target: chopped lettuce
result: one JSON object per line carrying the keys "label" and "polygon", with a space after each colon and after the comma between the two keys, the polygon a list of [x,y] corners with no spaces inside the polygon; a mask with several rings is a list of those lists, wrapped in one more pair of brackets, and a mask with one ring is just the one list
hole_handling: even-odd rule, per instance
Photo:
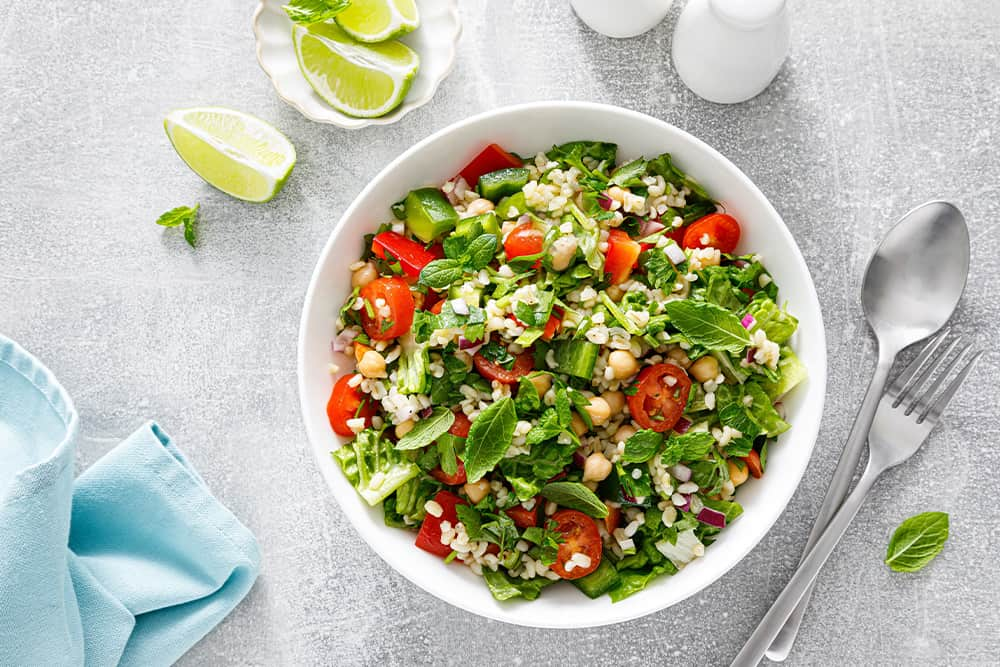
{"label": "chopped lettuce", "polygon": [[373,429],[366,429],[358,434],[355,439],[331,453],[338,463],[349,481],[368,504],[374,506],[380,503],[405,483],[420,474],[420,468],[414,463],[404,458],[404,453],[396,450],[391,442],[381,437],[381,432]]}
{"label": "chopped lettuce", "polygon": [[751,329],[752,332],[762,329],[771,341],[780,344],[787,342],[794,333],[798,325],[798,320],[785,310],[779,308],[775,302],[769,298],[758,296],[747,306],[747,313],[752,316],[756,322]]}
{"label": "chopped lettuce", "polygon": [[720,423],[740,431],[743,435],[751,437],[762,435],[773,437],[787,431],[790,425],[782,419],[774,407],[771,399],[762,387],[755,382],[749,381],[741,385],[722,385],[717,388],[716,395]]}
{"label": "chopped lettuce", "polygon": [[780,359],[778,365],[779,379],[773,382],[762,382],[762,387],[772,401],[782,397],[807,378],[807,371],[804,365],[789,347],[782,346]]}
{"label": "chopped lettuce", "polygon": [[413,332],[409,331],[399,339],[402,350],[397,371],[397,387],[402,394],[418,394],[428,392],[429,384],[429,366],[428,343],[416,343]]}
{"label": "chopped lettuce", "polygon": [[503,601],[518,597],[522,597],[529,601],[537,598],[543,588],[556,582],[544,577],[536,577],[532,579],[514,579],[500,570],[494,571],[484,567],[482,575],[491,593],[496,600]]}

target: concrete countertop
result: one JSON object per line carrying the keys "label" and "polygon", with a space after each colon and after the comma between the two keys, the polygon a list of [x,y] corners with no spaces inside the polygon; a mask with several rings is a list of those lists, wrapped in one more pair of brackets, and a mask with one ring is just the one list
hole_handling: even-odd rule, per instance
{"label": "concrete countertop", "polygon": [[[1000,10],[991,0],[945,3],[926,0],[876,0],[860,3],[794,2],[792,55],[774,84],[758,98],[737,106],[710,105],[687,92],[669,64],[671,33],[681,2],[655,30],[633,40],[613,41],[591,32],[560,1],[461,2],[464,31],[455,68],[432,102],[393,125],[352,132],[312,123],[281,102],[255,61],[250,2],[111,3],[54,1],[42,12],[24,0],[0,8],[0,328],[49,364],[73,396],[82,417],[81,469],[150,417],[169,431],[218,496],[258,535],[264,555],[263,573],[245,602],[181,661],[186,665],[455,664],[728,664],[793,570],[872,367],[874,351],[856,296],[864,264],[884,231],[907,209],[932,197],[953,200],[967,215],[973,237],[971,277],[954,326],[984,344],[995,341],[1000,313],[1000,226],[1000,48]],[[437,600],[396,575],[362,543],[328,493],[307,451],[295,387],[295,345],[299,314],[309,275],[332,226],[355,195],[393,157],[435,129],[495,106],[539,99],[581,99],[621,104],[673,123],[712,144],[747,173],[781,212],[812,270],[826,319],[829,350],[828,402],[816,451],[801,486],[779,521],[747,558],[707,590],[665,612],[610,628],[561,632],[513,627],[475,617]],[[999,356],[992,350],[931,441],[910,463],[887,474],[827,565],[789,665],[996,664],[1000,650],[1000,580],[996,569],[998,388],[991,380]],[[276,124],[298,147],[299,163],[283,194],[265,206],[240,203],[210,188],[179,161],[160,126],[171,108],[216,103],[245,110]],[[890,533],[903,518],[928,509],[951,513],[951,537],[941,557],[918,574],[893,574],[881,563]],[[176,232],[152,224],[164,209],[202,202],[201,240],[193,252]]]}

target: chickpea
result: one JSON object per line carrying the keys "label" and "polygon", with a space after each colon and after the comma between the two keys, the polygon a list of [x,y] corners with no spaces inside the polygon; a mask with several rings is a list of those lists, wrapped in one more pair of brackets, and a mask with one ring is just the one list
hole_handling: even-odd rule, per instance
{"label": "chickpea", "polygon": [[623,392],[619,391],[608,391],[600,395],[608,405],[610,409],[611,416],[615,416],[623,411],[625,404],[625,396]]}
{"label": "chickpea", "polygon": [[634,435],[638,431],[630,424],[624,424],[618,428],[614,436],[614,441],[617,443],[626,441]]}
{"label": "chickpea", "polygon": [[578,437],[581,436],[588,431],[588,427],[582,418],[577,412],[573,412],[571,420],[571,429]]}
{"label": "chickpea", "polygon": [[367,350],[357,365],[358,371],[367,378],[373,378],[386,377],[386,363],[384,357],[378,352],[374,350]]}
{"label": "chickpea", "polygon": [[468,204],[466,208],[466,216],[469,217],[480,215],[494,210],[494,204],[490,200],[483,198],[479,198]]}
{"label": "chickpea", "polygon": [[582,480],[585,482],[590,481],[602,481],[608,477],[612,469],[612,463],[600,452],[594,452],[586,458],[584,465]]}
{"label": "chickpea", "polygon": [[611,408],[605,399],[601,397],[594,397],[590,399],[590,404],[584,408],[589,415],[594,426],[599,426],[605,424],[611,416]]}
{"label": "chickpea", "polygon": [[675,362],[683,368],[688,369],[692,362],[685,351],[681,347],[676,347],[667,352],[667,357]]}
{"label": "chickpea", "polygon": [[738,463],[731,459],[727,459],[727,465],[731,482],[737,487],[747,481],[749,473],[748,466],[745,464]]}
{"label": "chickpea", "polygon": [[622,288],[616,285],[609,285],[605,290],[605,292],[612,301],[616,303],[620,302],[624,296],[625,292]]}
{"label": "chickpea", "polygon": [[551,266],[554,271],[563,271],[568,267],[574,256],[577,250],[578,242],[575,236],[568,235],[557,238],[552,244],[549,251],[551,258]]}
{"label": "chickpea", "polygon": [[466,483],[463,488],[470,501],[474,504],[478,503],[490,493],[490,484],[488,480],[482,479],[474,483]]}
{"label": "chickpea", "polygon": [[364,356],[366,352],[367,352],[373,349],[368,346],[358,342],[354,342],[351,347],[351,351],[355,358],[356,362],[360,362]]}
{"label": "chickpea", "polygon": [[539,374],[529,378],[529,380],[534,386],[540,398],[543,397],[547,391],[551,388],[552,378],[549,374]]}
{"label": "chickpea", "polygon": [[707,382],[716,378],[719,373],[719,365],[716,359],[710,355],[706,355],[693,362],[688,370],[691,376],[701,383]]}
{"label": "chickpea", "polygon": [[639,370],[639,364],[636,358],[630,351],[624,350],[615,350],[610,353],[608,360],[608,365],[612,370],[613,375],[617,379],[624,379],[633,375]]}
{"label": "chickpea", "polygon": [[378,272],[373,263],[367,262],[353,273],[351,282],[352,286],[360,288],[365,286],[378,278]]}
{"label": "chickpea", "polygon": [[404,437],[408,433],[414,429],[415,423],[413,419],[409,419],[395,426],[395,434],[398,439]]}

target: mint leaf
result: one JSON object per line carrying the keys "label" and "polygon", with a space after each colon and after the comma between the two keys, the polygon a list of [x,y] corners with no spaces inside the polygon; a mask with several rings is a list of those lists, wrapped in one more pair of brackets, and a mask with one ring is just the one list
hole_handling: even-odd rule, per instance
{"label": "mint leaf", "polygon": [[200,203],[196,203],[194,207],[189,207],[183,206],[172,209],[164,213],[156,220],[156,224],[167,227],[174,227],[183,225],[185,239],[191,247],[195,247],[196,237],[196,232],[195,225],[197,221],[198,212],[200,208]]}
{"label": "mint leaf", "polygon": [[544,291],[538,292],[538,303],[534,304],[528,304],[521,302],[516,303],[514,309],[514,313],[518,320],[527,327],[543,327],[547,324],[555,298],[554,292]]}
{"label": "mint leaf", "polygon": [[630,162],[617,167],[612,173],[609,181],[609,185],[617,185],[623,187],[630,187],[636,185],[643,185],[641,178],[646,170],[647,162],[644,158],[639,158]]}
{"label": "mint leaf", "polygon": [[925,512],[906,519],[894,532],[888,546],[885,562],[892,570],[899,572],[914,572],[923,568],[941,552],[949,535],[949,514],[941,512]]}
{"label": "mint leaf", "polygon": [[442,290],[463,277],[463,270],[459,261],[452,259],[438,259],[430,261],[421,271],[419,278],[419,283],[438,291]]}
{"label": "mint leaf", "polygon": [[663,442],[663,438],[662,434],[648,429],[644,429],[637,432],[626,441],[624,453],[621,458],[622,461],[628,463],[639,463],[647,461],[655,455]]}
{"label": "mint leaf", "polygon": [[350,0],[292,0],[289,4],[282,7],[293,22],[303,24],[308,24],[330,20],[350,6]]}
{"label": "mint leaf", "polygon": [[409,450],[422,448],[430,444],[450,429],[456,417],[452,411],[444,407],[438,407],[433,410],[431,415],[417,422],[413,429],[399,440],[395,446],[396,450]]}
{"label": "mint leaf", "polygon": [[553,482],[543,487],[541,491],[542,496],[560,506],[580,511],[594,518],[605,518],[608,514],[608,508],[595,493],[581,483],[577,482]]}
{"label": "mint leaf", "polygon": [[498,242],[496,234],[483,234],[472,240],[468,247],[463,254],[460,260],[467,271],[478,271],[487,266],[493,259],[496,253]]}
{"label": "mint leaf", "polygon": [[742,325],[736,314],[711,303],[686,300],[676,300],[665,303],[664,309],[674,327],[687,337],[691,343],[702,346],[710,350],[724,350],[735,354],[743,351],[750,343],[749,333]]}
{"label": "mint leaf", "polygon": [[481,523],[481,514],[471,506],[460,503],[455,505],[455,508],[458,520],[464,525],[466,532],[471,540],[478,540],[482,538]]}
{"label": "mint leaf", "polygon": [[456,444],[462,440],[462,439],[449,433],[444,433],[437,438],[437,449],[441,470],[447,475],[456,475],[458,468],[458,460],[455,452]]}
{"label": "mint leaf", "polygon": [[495,402],[480,413],[473,422],[468,435],[464,456],[467,478],[470,483],[478,481],[502,459],[512,441],[517,418],[513,400],[508,397]]}
{"label": "mint leaf", "polygon": [[672,435],[668,438],[661,456],[661,461],[664,466],[671,466],[684,461],[699,461],[705,458],[713,447],[715,440],[711,433],[703,432],[689,432],[684,434]]}

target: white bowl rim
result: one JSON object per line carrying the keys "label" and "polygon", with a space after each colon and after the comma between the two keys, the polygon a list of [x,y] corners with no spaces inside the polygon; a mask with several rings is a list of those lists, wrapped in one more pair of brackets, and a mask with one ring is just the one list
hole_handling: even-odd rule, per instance
{"label": "white bowl rim", "polygon": [[457,8],[457,0],[444,0],[448,5],[448,11],[455,24],[455,32],[449,44],[449,55],[447,64],[432,82],[428,92],[423,98],[412,100],[404,100],[400,106],[383,116],[374,118],[363,118],[350,116],[330,107],[331,117],[321,117],[309,112],[296,100],[285,95],[277,84],[275,75],[266,65],[262,55],[262,40],[259,27],[260,17],[266,7],[266,0],[259,0],[251,19],[255,42],[255,53],[258,64],[267,76],[275,92],[285,103],[294,108],[305,117],[312,121],[352,130],[360,129],[374,125],[388,125],[397,122],[411,112],[429,103],[437,93],[438,88],[453,70],[457,56],[457,45],[464,29]]}
{"label": "white bowl rim", "polygon": [[466,126],[505,115],[541,110],[556,110],[568,112],[587,110],[627,116],[660,125],[665,131],[677,133],[694,144],[732,172],[746,189],[778,224],[773,231],[784,236],[792,251],[792,257],[809,282],[805,306],[816,314],[816,344],[822,363],[809,365],[809,386],[812,399],[805,404],[817,407],[811,420],[797,421],[801,446],[808,444],[809,454],[796,472],[797,479],[781,497],[773,496],[776,508],[755,540],[747,540],[742,550],[730,549],[731,554],[715,576],[664,605],[651,602],[631,613],[622,613],[570,623],[556,617],[536,622],[469,604],[459,593],[461,587],[449,590],[427,588],[404,568],[398,567],[372,546],[369,535],[388,528],[382,525],[375,526],[344,511],[346,517],[372,550],[393,569],[421,589],[454,606],[477,615],[510,624],[551,629],[576,629],[617,624],[645,617],[679,603],[717,582],[761,542],[784,511],[801,483],[814,451],[825,404],[827,373],[826,337],[819,300],[811,274],[798,246],[780,215],[767,198],[742,170],[708,144],[680,128],[644,113],[609,104],[590,102],[552,100],[509,105],[475,115],[448,125],[411,146],[378,172],[357,195],[333,228],[316,264],[306,293],[300,325],[297,354],[297,379],[302,417],[307,431],[307,443],[334,499],[336,494],[328,477],[341,471],[325,464],[330,455],[312,444],[320,435],[314,433],[309,420],[305,380],[305,355],[307,326],[314,296],[322,268],[331,259],[340,226],[354,215],[367,194],[401,163],[443,137]]}

